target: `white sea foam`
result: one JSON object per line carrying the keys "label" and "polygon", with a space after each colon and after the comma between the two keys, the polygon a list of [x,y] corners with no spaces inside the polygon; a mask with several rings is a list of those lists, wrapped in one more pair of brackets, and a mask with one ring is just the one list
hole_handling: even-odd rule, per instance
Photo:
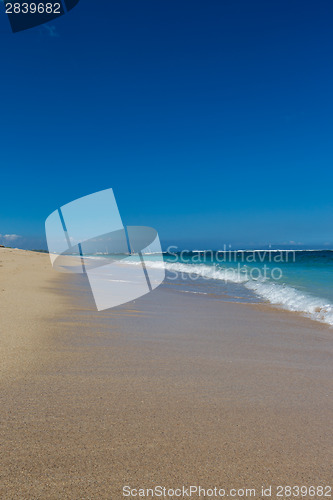
{"label": "white sea foam", "polygon": [[[212,279],[226,282],[243,284],[248,289],[254,292],[256,295],[272,304],[287,310],[297,312],[314,320],[322,322],[333,326],[333,304],[320,298],[299,290],[288,285],[268,280],[253,280],[248,278],[248,274],[240,272],[237,268],[233,269],[231,268],[225,269],[212,265],[183,263],[178,262],[149,261],[145,260],[146,267],[159,268],[165,267],[167,271],[184,273],[197,276],[208,279]],[[140,265],[140,261],[131,263],[131,264]]]}
{"label": "white sea foam", "polygon": [[230,268],[226,269],[219,268],[214,265],[210,266],[203,264],[189,264],[178,262],[173,263],[167,262],[158,261],[152,262],[146,261],[146,266],[155,268],[164,267],[169,271],[191,274],[204,278],[236,283],[243,283],[247,281],[247,278],[245,274],[239,273],[238,269],[234,269]]}
{"label": "white sea foam", "polygon": [[305,292],[302,292],[290,286],[271,281],[249,280],[247,275],[239,272],[237,269],[224,269],[213,266],[208,266],[204,264],[187,264],[178,262],[174,263],[164,262],[147,262],[148,266],[155,267],[161,267],[164,265],[167,270],[196,275],[209,279],[220,280],[226,282],[241,283],[247,288],[266,301],[290,311],[298,312],[310,318],[333,326],[333,304]]}
{"label": "white sea foam", "polygon": [[325,300],[300,291],[288,285],[275,283],[267,281],[263,282],[251,280],[244,284],[249,289],[253,291],[259,296],[273,304],[290,311],[298,312],[310,318],[333,326],[333,305]]}

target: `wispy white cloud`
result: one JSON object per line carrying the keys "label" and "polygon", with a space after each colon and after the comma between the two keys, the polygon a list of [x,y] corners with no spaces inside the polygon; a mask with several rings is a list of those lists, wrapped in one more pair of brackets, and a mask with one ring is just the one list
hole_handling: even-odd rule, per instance
{"label": "wispy white cloud", "polygon": [[21,238],[21,236],[16,234],[3,234],[5,235],[0,234],[0,240],[8,242],[11,242],[16,240],[20,238]]}

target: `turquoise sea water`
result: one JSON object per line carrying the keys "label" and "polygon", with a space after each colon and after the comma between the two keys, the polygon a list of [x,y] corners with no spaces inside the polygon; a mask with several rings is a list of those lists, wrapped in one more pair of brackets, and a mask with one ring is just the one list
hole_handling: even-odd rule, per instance
{"label": "turquoise sea water", "polygon": [[[333,325],[333,250],[309,250],[303,251],[281,250],[259,250],[257,251],[229,251],[223,252],[201,251],[163,253],[164,263],[167,273],[166,286],[177,286],[179,290],[185,293],[197,293],[222,296],[226,300],[234,300],[250,302],[268,302],[282,308],[300,313],[313,319]],[[164,265],[156,255],[145,256],[149,261],[147,265],[152,267]]]}
{"label": "turquoise sea water", "polygon": [[[144,259],[146,267],[157,268],[165,267],[166,271],[165,286],[176,288],[179,292],[214,296],[227,301],[250,302],[263,302],[270,303],[279,308],[297,312],[312,319],[333,326],[333,250],[255,250],[233,251],[210,251],[199,251],[166,252],[162,254],[144,253]],[[141,265],[139,254],[133,254],[131,260],[131,264]],[[110,253],[97,256],[96,254],[89,256],[94,259],[111,257]],[[118,254],[111,256],[121,261],[129,255]]]}

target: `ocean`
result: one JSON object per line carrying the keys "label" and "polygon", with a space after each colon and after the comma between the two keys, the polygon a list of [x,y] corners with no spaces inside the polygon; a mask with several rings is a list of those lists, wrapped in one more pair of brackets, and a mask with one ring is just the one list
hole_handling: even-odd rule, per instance
{"label": "ocean", "polygon": [[166,266],[166,278],[165,285],[175,287],[182,293],[202,294],[219,297],[228,301],[269,303],[280,308],[297,312],[307,317],[333,326],[333,250],[262,250],[218,251],[202,251],[198,250],[189,252],[169,252],[163,253],[164,265],[156,255],[145,255],[146,266],[155,267]]}

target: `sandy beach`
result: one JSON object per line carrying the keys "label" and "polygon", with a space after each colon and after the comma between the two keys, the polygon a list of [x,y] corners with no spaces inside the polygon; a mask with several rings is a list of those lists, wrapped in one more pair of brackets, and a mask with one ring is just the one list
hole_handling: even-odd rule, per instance
{"label": "sandy beach", "polygon": [[1,338],[1,474],[0,499],[122,499],[125,485],[134,488],[153,488],[158,485],[173,488],[194,485],[210,488],[254,488],[256,498],[262,498],[261,487],[272,487],[272,498],[276,498],[276,486],[331,485],[333,456],[333,329],[294,314],[258,304],[227,303],[220,299],[182,293],[165,286],[133,302],[99,314],[96,310],[84,277],[60,274],[52,270],[47,254],[0,248]]}

